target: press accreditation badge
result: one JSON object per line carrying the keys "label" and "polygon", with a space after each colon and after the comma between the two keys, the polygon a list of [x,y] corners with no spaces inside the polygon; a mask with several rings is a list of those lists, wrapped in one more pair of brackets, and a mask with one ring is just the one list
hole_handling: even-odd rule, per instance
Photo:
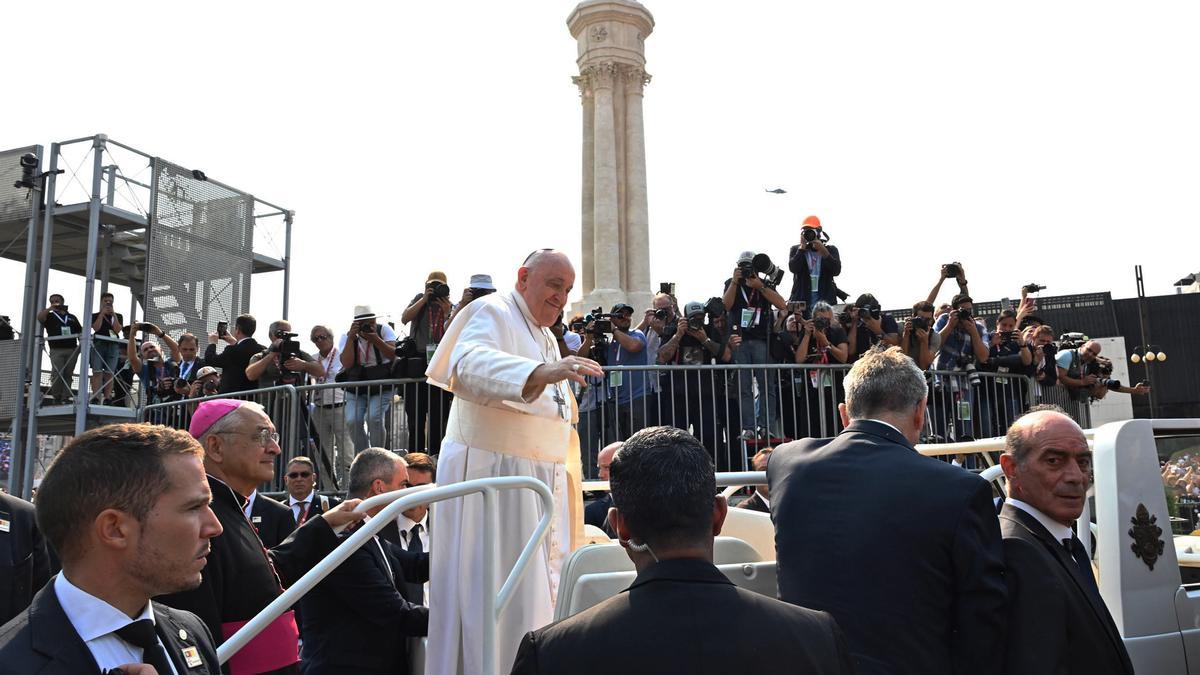
{"label": "press accreditation badge", "polygon": [[254,524],[260,524],[262,519],[261,516],[253,516],[250,521]]}
{"label": "press accreditation badge", "polygon": [[609,375],[609,385],[612,387],[617,388],[621,387],[623,380],[623,371],[611,371]]}
{"label": "press accreditation badge", "polygon": [[69,326],[63,325],[61,331],[61,336],[68,337],[72,335],[72,330]]}
{"label": "press accreditation badge", "polygon": [[0,519],[0,532],[6,533],[10,531],[11,525],[10,520],[6,519]]}
{"label": "press accreditation badge", "polygon": [[741,311],[740,327],[744,328],[748,328],[754,325],[757,311],[748,308]]}
{"label": "press accreditation badge", "polygon": [[202,660],[199,654],[197,647],[193,646],[183,648],[182,653],[187,667],[192,668],[198,667],[202,665]]}

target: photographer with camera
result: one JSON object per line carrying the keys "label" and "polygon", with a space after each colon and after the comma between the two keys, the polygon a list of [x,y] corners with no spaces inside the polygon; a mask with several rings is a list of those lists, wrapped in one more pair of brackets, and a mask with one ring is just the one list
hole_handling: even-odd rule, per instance
{"label": "photographer with camera", "polygon": [[[725,282],[723,304],[728,313],[732,332],[741,336],[741,343],[734,351],[734,363],[741,365],[761,365],[770,363],[768,341],[773,323],[774,309],[786,310],[787,305],[783,297],[760,277],[755,265],[756,256],[751,250],[740,253],[732,277]],[[779,419],[776,386],[778,382],[768,382],[767,369],[758,375],[759,389],[763,396],[760,407],[761,424],[756,424],[754,390],[755,371],[751,368],[739,369],[741,439],[752,440],[758,437],[758,429],[777,437],[782,436],[782,426]]]}
{"label": "photographer with camera", "polygon": [[1023,410],[1028,393],[1026,376],[1034,375],[1034,356],[1032,346],[1027,343],[1023,334],[1016,330],[1017,322],[1016,313],[1010,309],[1005,309],[996,318],[996,330],[991,334],[989,342],[989,359],[980,369],[1000,374],[1012,373],[1018,377],[1004,377],[988,378],[981,384],[981,405],[985,405],[990,413],[991,428],[984,433],[988,436],[1002,436]]}
{"label": "photographer with camera", "polygon": [[[595,479],[598,454],[615,435],[612,422],[606,406],[611,397],[606,377],[584,376],[584,383],[571,383],[579,406],[579,419],[577,431],[580,438],[583,469],[587,477]],[[573,318],[569,325],[569,335],[575,335],[571,342],[578,340],[579,345],[572,350],[572,354],[591,358],[602,365],[606,362],[607,346],[606,335],[595,331],[595,318],[591,314]],[[595,339],[600,339],[602,343],[598,348]]]}
{"label": "photographer with camera", "polygon": [[1145,395],[1150,393],[1150,386],[1140,383],[1132,387],[1126,387],[1118,380],[1112,379],[1112,364],[1110,360],[1100,356],[1102,346],[1095,340],[1082,341],[1082,336],[1068,333],[1060,339],[1059,351],[1056,357],[1058,380],[1070,393],[1073,399],[1082,402],[1103,399],[1109,391],[1128,394]]}
{"label": "photographer with camera", "polygon": [[1051,387],[1057,384],[1058,378],[1056,361],[1057,347],[1054,343],[1054,335],[1052,327],[1038,323],[1034,325],[1029,325],[1022,331],[1026,341],[1033,349],[1034,359],[1032,367],[1036,383],[1035,390],[1035,400],[1040,400],[1042,388]]}
{"label": "photographer with camera", "polygon": [[789,270],[795,275],[789,301],[805,301],[808,307],[812,307],[821,300],[832,305],[845,296],[837,287],[834,278],[841,273],[840,255],[836,246],[827,245],[829,237],[823,230],[819,220],[814,214],[804,219],[801,230],[801,243],[792,246],[789,251]]}
{"label": "photographer with camera", "polygon": [[900,345],[899,325],[891,315],[882,312],[881,305],[872,293],[864,293],[858,297],[853,305],[849,308],[848,335],[850,353],[849,362],[853,362],[877,344],[882,342],[890,346]]}
{"label": "photographer with camera", "polygon": [[378,315],[367,305],[355,306],[353,320],[348,332],[340,337],[337,347],[342,370],[337,376],[339,382],[360,383],[359,386],[347,386],[345,393],[345,414],[355,448],[359,450],[369,447],[384,447],[386,439],[384,417],[393,397],[393,387],[368,384],[372,381],[390,379],[391,365],[396,353],[396,334],[389,325],[377,323]]}
{"label": "photographer with camera", "polygon": [[[693,433],[708,449],[716,446],[716,425],[715,412],[712,402],[714,394],[714,373],[710,371],[672,371],[661,379],[665,399],[672,401],[672,409],[663,411],[661,423],[684,429],[691,427]],[[678,319],[670,339],[663,343],[658,353],[658,363],[666,365],[699,366],[712,364],[722,351],[720,335],[714,327],[705,324],[706,308],[701,302],[688,302],[684,309],[684,317]]]}
{"label": "photographer with camera", "polygon": [[197,372],[194,380],[190,383],[187,398],[198,398],[212,396],[218,394],[220,381],[220,374],[218,370],[211,366],[203,366]]}
{"label": "photographer with camera", "polygon": [[305,377],[322,378],[326,373],[320,362],[311,355],[301,350],[297,340],[298,334],[291,332],[290,321],[278,320],[270,324],[268,333],[272,341],[268,347],[252,357],[244,372],[248,380],[257,381],[258,388],[286,385],[301,386],[307,383]]}
{"label": "photographer with camera", "polygon": [[[658,355],[662,346],[676,335],[676,328],[680,320],[679,309],[675,297],[661,289],[652,300],[652,308],[646,310],[638,330],[643,331],[647,339],[646,359],[648,364],[664,364]],[[648,415],[646,426],[669,423],[673,411],[672,394],[669,383],[663,382],[662,372],[648,373],[647,392]],[[669,288],[674,284],[663,284],[663,288]]]}
{"label": "photographer with camera", "polygon": [[490,275],[484,274],[475,274],[470,277],[469,286],[465,288],[460,298],[460,302],[452,307],[447,320],[447,324],[465,307],[474,300],[496,292],[496,289]]}
{"label": "photographer with camera", "polygon": [[114,397],[114,378],[120,354],[120,340],[123,326],[123,316],[114,311],[114,295],[106,292],[101,294],[99,312],[92,314],[92,329],[94,338],[92,343],[93,357],[91,364],[91,398],[94,402],[101,401],[111,401]]}
{"label": "photographer with camera", "polygon": [[[789,415],[793,428],[785,430],[790,438],[816,437],[832,437],[841,431],[837,404],[843,400],[842,383],[845,372],[831,369],[813,369],[794,373],[792,387],[795,415]],[[785,329],[796,340],[793,354],[794,362],[803,365],[848,363],[850,353],[849,339],[846,332],[834,318],[833,309],[828,303],[820,301],[812,308],[810,320],[795,312],[786,318]]]}
{"label": "photographer with camera", "polygon": [[906,355],[915,362],[922,371],[926,370],[931,366],[940,347],[940,335],[931,329],[934,324],[934,305],[927,301],[921,301],[914,304],[912,310],[912,316],[905,320],[899,342]]}
{"label": "photographer with camera", "polygon": [[[455,310],[449,298],[450,290],[443,272],[433,271],[428,274],[423,292],[415,296],[401,316],[401,322],[408,325],[409,335],[414,341],[419,357],[424,357],[426,367],[430,358],[443,338]],[[409,450],[438,454],[444,435],[453,396],[446,390],[422,382],[403,385],[402,392],[409,429]],[[488,275],[474,275],[469,288],[464,293],[460,309],[474,299],[495,291],[494,285]],[[473,288],[483,292],[477,296]]]}
{"label": "photographer with camera", "polygon": [[[648,364],[646,349],[646,335],[632,325],[633,307],[618,302],[606,316],[597,308],[590,316],[578,355],[592,358],[609,367],[618,366],[643,366]],[[609,418],[609,425],[616,433],[616,440],[624,439],[646,426],[646,400],[647,382],[646,371],[617,371],[607,372],[607,382],[614,412]],[[607,332],[611,332],[611,339],[606,339]]]}
{"label": "photographer with camera", "polygon": [[63,296],[52,293],[48,298],[50,306],[37,313],[37,319],[42,325],[51,365],[51,385],[49,393],[55,404],[65,404],[73,402],[73,394],[71,386],[78,357],[79,336],[83,329],[77,317],[69,312]]}
{"label": "photographer with camera", "polygon": [[[941,265],[940,275],[938,280],[925,301],[931,304],[935,303],[945,280],[951,278],[955,280],[959,289],[957,295],[969,295],[968,284],[965,274],[965,269],[961,262],[955,262]],[[938,312],[939,317],[942,312]]]}
{"label": "photographer with camera", "polygon": [[[178,363],[172,358],[166,357],[158,345],[149,339],[151,335],[156,336],[166,344],[172,355],[178,354],[179,346],[171,337],[155,324],[142,322],[131,326],[127,343],[126,358],[131,371],[138,374],[144,396],[145,404],[162,403],[180,399],[184,395],[176,391],[175,381],[179,375]],[[139,331],[143,333],[143,339],[139,347],[135,338]]]}
{"label": "photographer with camera", "polygon": [[979,386],[978,377],[970,376],[989,359],[989,344],[985,325],[973,317],[973,299],[968,295],[961,293],[952,298],[950,311],[938,317],[932,329],[939,334],[941,343],[935,362],[935,370],[963,373],[957,376],[940,376],[935,379],[935,404],[932,408],[934,433],[945,440],[949,440],[951,431],[955,441],[975,440],[976,435],[972,420],[979,417],[978,398],[974,390]]}

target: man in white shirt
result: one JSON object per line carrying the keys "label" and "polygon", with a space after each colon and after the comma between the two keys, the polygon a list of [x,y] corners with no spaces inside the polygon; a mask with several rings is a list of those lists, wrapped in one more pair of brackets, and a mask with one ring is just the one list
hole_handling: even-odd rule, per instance
{"label": "man in white shirt", "polygon": [[0,673],[62,672],[95,673],[139,663],[153,666],[160,675],[220,674],[211,634],[196,615],[150,601],[153,596],[199,587],[210,539],[223,531],[209,504],[211,496],[202,461],[203,449],[185,432],[156,426],[123,424],[105,426],[79,435],[59,453],[40,484],[37,518],[53,548],[60,554],[63,571],[35,597],[31,606],[0,629]]}
{"label": "man in white shirt", "polygon": [[[345,390],[341,386],[313,390],[311,402],[312,406],[311,417],[319,439],[321,450],[325,457],[332,461],[335,468],[338,485],[344,487],[348,479],[349,466],[354,454],[354,447],[347,431],[345,412]],[[343,370],[340,357],[341,351],[334,343],[332,330],[323,325],[316,325],[310,332],[310,339],[318,350],[317,358],[326,373],[316,380],[316,384],[335,383],[337,374]]]}

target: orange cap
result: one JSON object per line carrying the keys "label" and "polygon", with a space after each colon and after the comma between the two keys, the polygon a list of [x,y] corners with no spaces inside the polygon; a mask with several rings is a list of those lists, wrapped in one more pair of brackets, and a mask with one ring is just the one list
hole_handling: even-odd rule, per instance
{"label": "orange cap", "polygon": [[811,215],[804,219],[802,224],[802,228],[814,228],[821,229],[821,224],[817,216]]}

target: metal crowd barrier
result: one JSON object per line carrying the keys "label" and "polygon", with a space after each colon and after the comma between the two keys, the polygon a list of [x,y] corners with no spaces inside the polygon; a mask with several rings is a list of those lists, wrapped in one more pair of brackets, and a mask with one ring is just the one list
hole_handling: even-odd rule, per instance
{"label": "metal crowd barrier", "polygon": [[[586,477],[596,477],[596,456],[605,445],[623,439],[645,426],[670,425],[691,431],[711,451],[718,472],[749,469],[749,457],[760,448],[799,438],[836,436],[842,428],[837,405],[845,400],[843,384],[849,365],[747,364],[682,366],[606,366],[604,378],[591,378],[576,390],[580,416],[578,427]],[[411,378],[267,388],[235,395],[260,402],[268,409],[283,438],[283,461],[302,454],[315,458],[325,489],[343,487],[351,458],[361,449],[370,446],[435,454],[439,451],[453,396],[421,379]],[[1060,405],[1085,428],[1090,427],[1086,404],[1073,402],[1062,387],[1039,388],[1029,376],[992,372],[928,371],[928,409],[922,443],[953,443],[1002,436],[1014,419],[1035,403],[1050,402]],[[145,407],[142,418],[185,428],[197,398]]]}
{"label": "metal crowd barrier", "polygon": [[[511,599],[516,585],[537,548],[545,538],[554,514],[554,500],[549,487],[533,478],[522,475],[471,480],[444,486],[424,485],[378,495],[362,502],[355,510],[365,511],[387,504],[383,510],[360,527],[343,543],[298,580],[218,648],[219,662],[224,664],[272,621],[295,603],[403,511],[421,504],[428,504],[482,492],[484,502],[483,512],[487,515],[483,535],[484,550],[492,553],[484,556],[484,570],[482,582],[483,610],[483,673],[496,673],[496,624],[500,614]],[[530,489],[542,499],[543,510],[536,527],[498,593],[494,589],[499,514],[494,501],[498,490]]]}

